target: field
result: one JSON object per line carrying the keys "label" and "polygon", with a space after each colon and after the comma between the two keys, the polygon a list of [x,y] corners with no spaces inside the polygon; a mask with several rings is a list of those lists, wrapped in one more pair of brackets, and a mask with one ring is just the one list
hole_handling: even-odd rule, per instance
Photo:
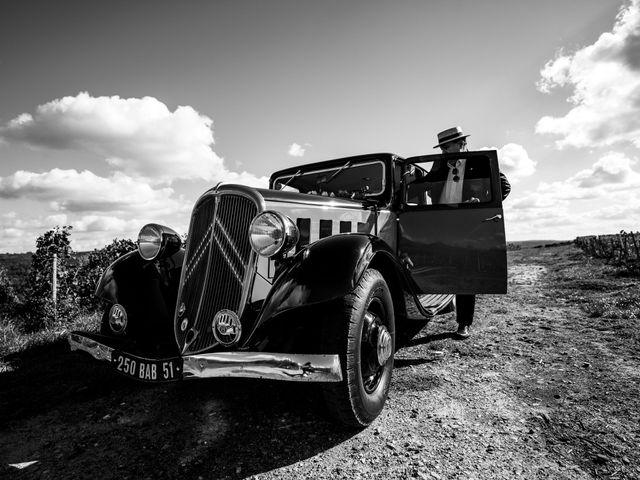
{"label": "field", "polygon": [[31,262],[32,253],[26,253],[14,254],[4,253],[0,255],[0,267],[5,269],[8,277],[14,285],[21,285],[26,280],[26,276]]}
{"label": "field", "polygon": [[[9,278],[13,285],[18,287],[24,283],[27,277],[28,271],[30,267],[32,258],[32,253],[0,253],[0,268],[4,268],[7,273],[7,277]],[[85,263],[90,252],[73,252],[70,263],[73,265]]]}
{"label": "field", "polygon": [[640,409],[640,289],[638,278],[623,274],[600,259],[591,259],[573,245],[553,245],[537,248],[528,245],[509,252],[509,294],[479,297],[471,338],[459,341],[450,333],[456,325],[452,313],[437,318],[397,355],[390,396],[383,414],[367,429],[350,431],[328,421],[314,389],[304,385],[227,379],[158,385],[135,384],[80,353],[70,353],[64,341],[44,343],[3,357],[0,389],[0,478],[206,479],[225,478],[277,479],[298,478],[539,479],[640,478],[640,426],[637,413]]}

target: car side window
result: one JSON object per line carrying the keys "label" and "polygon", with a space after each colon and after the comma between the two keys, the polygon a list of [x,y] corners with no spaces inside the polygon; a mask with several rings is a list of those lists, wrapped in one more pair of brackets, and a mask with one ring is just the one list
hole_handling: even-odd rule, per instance
{"label": "car side window", "polygon": [[453,205],[475,203],[486,203],[492,201],[491,169],[489,158],[482,155],[476,155],[471,157],[458,159],[454,158],[434,160],[412,163],[415,171],[406,176],[405,203],[409,205]]}
{"label": "car side window", "polygon": [[428,190],[424,184],[426,176],[429,172],[431,165],[427,163],[427,169],[424,168],[424,165],[416,165],[411,166],[405,174],[405,181],[407,185],[406,196],[406,203],[412,205],[427,205],[431,204]]}

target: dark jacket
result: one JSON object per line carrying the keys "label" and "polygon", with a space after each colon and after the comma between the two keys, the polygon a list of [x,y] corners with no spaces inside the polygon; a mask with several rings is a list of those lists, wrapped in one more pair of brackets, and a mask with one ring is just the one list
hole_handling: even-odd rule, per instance
{"label": "dark jacket", "polygon": [[[491,174],[488,161],[480,160],[467,160],[465,167],[462,195],[462,202],[469,201],[472,197],[479,198],[481,202],[490,200],[490,178]],[[414,183],[430,183],[430,195],[434,203],[438,203],[448,175],[449,171],[446,161],[440,161],[434,163],[432,170],[424,177],[419,179]],[[502,200],[506,198],[510,192],[511,187],[505,175],[499,172],[501,188]]]}

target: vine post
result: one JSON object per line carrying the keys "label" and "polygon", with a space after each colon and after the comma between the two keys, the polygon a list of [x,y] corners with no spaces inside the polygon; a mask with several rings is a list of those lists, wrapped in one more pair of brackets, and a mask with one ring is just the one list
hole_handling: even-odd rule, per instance
{"label": "vine post", "polygon": [[635,236],[633,232],[630,232],[631,238],[633,242],[635,250],[636,256],[636,260],[640,260],[640,253],[637,242]]}
{"label": "vine post", "polygon": [[52,258],[52,300],[54,308],[55,315],[57,320],[57,262],[58,264],[57,252],[54,251]]}

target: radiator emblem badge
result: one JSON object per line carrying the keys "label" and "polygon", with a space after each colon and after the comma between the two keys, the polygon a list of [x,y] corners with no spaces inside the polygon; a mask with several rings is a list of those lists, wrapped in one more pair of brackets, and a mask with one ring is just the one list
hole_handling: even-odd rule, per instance
{"label": "radiator emblem badge", "polygon": [[229,346],[237,343],[241,335],[241,323],[236,313],[227,309],[222,309],[215,316],[212,323],[212,328],[215,339],[220,343],[226,346]]}
{"label": "radiator emblem badge", "polygon": [[124,333],[127,326],[128,320],[126,311],[122,305],[118,304],[114,304],[110,309],[109,314],[109,324],[110,328],[114,334],[118,335]]}

